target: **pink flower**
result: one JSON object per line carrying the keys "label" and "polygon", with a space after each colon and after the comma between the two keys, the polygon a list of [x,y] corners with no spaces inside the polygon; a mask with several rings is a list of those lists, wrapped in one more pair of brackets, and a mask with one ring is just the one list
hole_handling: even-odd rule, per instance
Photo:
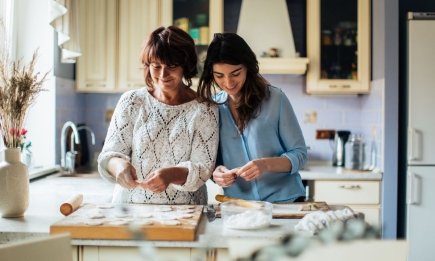
{"label": "pink flower", "polygon": [[20,132],[20,135],[24,136],[25,135],[26,135],[28,131],[26,129],[22,128]]}

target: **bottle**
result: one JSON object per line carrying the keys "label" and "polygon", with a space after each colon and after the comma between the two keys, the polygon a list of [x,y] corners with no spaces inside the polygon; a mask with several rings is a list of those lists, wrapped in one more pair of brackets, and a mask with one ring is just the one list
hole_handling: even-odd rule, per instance
{"label": "bottle", "polygon": [[372,130],[372,135],[371,139],[369,155],[370,155],[370,163],[368,167],[369,170],[374,170],[377,166],[377,153],[376,134],[376,127],[373,127]]}

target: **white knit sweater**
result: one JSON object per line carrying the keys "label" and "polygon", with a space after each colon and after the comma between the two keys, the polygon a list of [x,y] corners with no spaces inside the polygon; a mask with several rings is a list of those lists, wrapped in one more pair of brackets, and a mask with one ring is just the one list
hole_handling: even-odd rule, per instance
{"label": "white knit sweater", "polygon": [[186,182],[182,185],[170,184],[164,192],[154,193],[139,187],[132,189],[127,189],[116,184],[112,201],[118,203],[184,204],[207,204],[207,190],[205,184],[212,174],[214,167],[218,144],[218,111],[216,106],[210,106],[195,100],[181,105],[168,105],[160,102],[148,93],[146,88],[125,92],[121,97],[115,109],[101,154],[98,159],[98,166],[101,176],[110,181],[115,182],[114,178],[107,171],[108,160],[113,157],[119,157],[130,161],[134,167],[139,180],[144,180],[154,171],[163,167],[181,166],[188,168],[189,172]]}

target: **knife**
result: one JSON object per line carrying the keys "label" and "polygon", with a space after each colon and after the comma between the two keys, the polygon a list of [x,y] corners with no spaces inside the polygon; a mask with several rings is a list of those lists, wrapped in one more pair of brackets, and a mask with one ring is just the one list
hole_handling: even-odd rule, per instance
{"label": "knife", "polygon": [[204,212],[206,215],[209,222],[213,222],[216,218],[216,211],[213,205],[214,204],[210,204],[206,206],[205,205]]}

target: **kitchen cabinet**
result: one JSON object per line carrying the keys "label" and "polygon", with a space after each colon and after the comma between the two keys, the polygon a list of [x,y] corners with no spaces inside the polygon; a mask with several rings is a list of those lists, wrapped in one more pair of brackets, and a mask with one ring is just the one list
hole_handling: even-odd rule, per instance
{"label": "kitchen cabinet", "polygon": [[370,47],[370,0],[351,0],[347,1],[335,0],[311,0],[307,2],[307,54],[310,61],[306,79],[306,92],[309,94],[367,94],[370,90],[370,58],[371,54]]}
{"label": "kitchen cabinet", "polygon": [[[214,33],[224,32],[236,32],[238,18],[240,15],[241,1],[209,0],[202,1],[190,0],[163,0],[162,19],[164,25],[177,24],[180,20],[188,25],[182,25],[185,29],[187,26],[191,35],[197,43],[197,47],[199,58],[199,76],[202,71],[202,63],[205,58],[208,44],[213,38]],[[267,74],[304,74],[306,71],[308,59],[303,57],[293,57],[266,58],[258,56],[260,73]],[[208,37],[203,37],[201,29],[202,24],[198,24],[197,19],[202,15],[208,17],[208,22],[205,26],[208,33]],[[238,12],[233,10],[228,15],[224,10],[227,4],[231,5],[231,8],[240,11]],[[228,29],[223,27],[227,20],[231,20],[234,24]],[[200,40],[205,38],[209,41]],[[199,28],[199,36],[197,30],[194,30]],[[279,29],[279,24],[275,26]],[[193,27],[194,31],[190,31]],[[261,18],[259,16],[257,20]],[[261,40],[261,37],[257,39]]]}
{"label": "kitchen cabinet", "polygon": [[[152,256],[157,260],[171,260],[184,261],[207,260],[220,261],[229,260],[228,251],[227,249],[202,249],[194,248],[172,247],[161,247],[159,248],[151,249]],[[79,261],[119,261],[117,260],[141,261],[145,260],[141,250],[137,247],[104,246],[82,246],[82,259]]]}
{"label": "kitchen cabinet", "polygon": [[315,201],[324,201],[331,205],[343,205],[348,206],[355,211],[364,213],[366,222],[372,225],[379,226],[380,224],[380,181],[370,180],[314,180],[312,186],[314,191],[312,196]]}
{"label": "kitchen cabinet", "polygon": [[160,24],[159,0],[131,0],[127,1],[113,0],[88,0],[80,2],[79,25],[82,54],[77,63],[77,91],[84,92],[120,92],[144,86],[143,74],[140,61],[140,53],[143,42],[149,33]]}
{"label": "kitchen cabinet", "polygon": [[218,33],[223,31],[223,0],[205,0],[201,1],[193,0],[162,0],[162,22],[164,26],[175,25],[188,32],[195,41],[198,57],[198,77],[193,79],[193,88],[197,87],[200,74],[201,76],[204,61],[206,56],[208,45],[213,38],[214,33]]}

